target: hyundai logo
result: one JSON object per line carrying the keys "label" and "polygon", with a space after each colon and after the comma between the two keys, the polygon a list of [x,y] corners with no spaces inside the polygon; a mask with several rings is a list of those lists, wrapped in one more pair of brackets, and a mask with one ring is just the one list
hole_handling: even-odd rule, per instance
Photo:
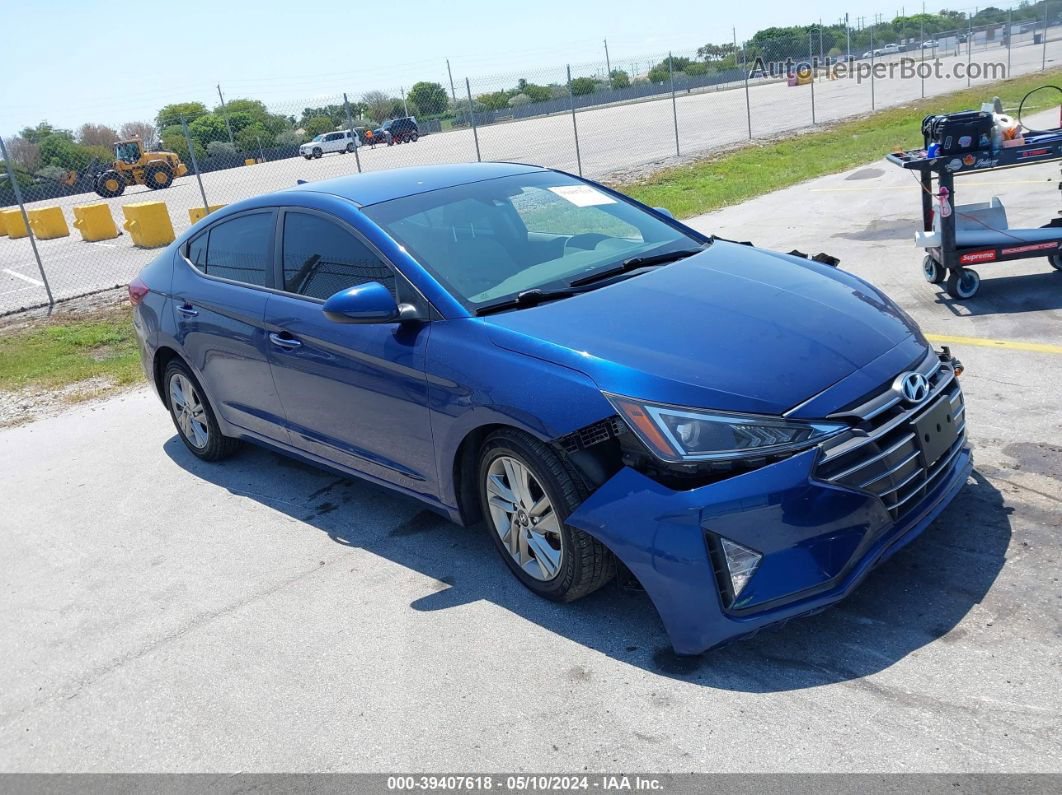
{"label": "hyundai logo", "polygon": [[897,377],[894,388],[907,402],[914,404],[920,403],[928,397],[930,390],[929,384],[925,376],[917,372],[906,372]]}

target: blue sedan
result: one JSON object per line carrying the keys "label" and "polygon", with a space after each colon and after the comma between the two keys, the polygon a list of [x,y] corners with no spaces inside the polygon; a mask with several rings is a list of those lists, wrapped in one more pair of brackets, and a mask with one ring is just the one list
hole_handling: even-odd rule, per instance
{"label": "blue sedan", "polygon": [[224,459],[244,441],[394,488],[465,526],[482,522],[512,574],[540,597],[567,602],[592,593],[623,571],[635,577],[654,602],[677,653],[693,654],[783,620],[820,610],[850,593],[871,569],[918,535],[961,489],[971,469],[957,361],[930,347],[910,317],[868,282],[818,262],[707,237],[606,187],[558,171],[518,164],[486,163],[391,170],[301,185],[229,206],[200,221],[145,267],[129,288],[144,367],[190,453],[210,462]]}

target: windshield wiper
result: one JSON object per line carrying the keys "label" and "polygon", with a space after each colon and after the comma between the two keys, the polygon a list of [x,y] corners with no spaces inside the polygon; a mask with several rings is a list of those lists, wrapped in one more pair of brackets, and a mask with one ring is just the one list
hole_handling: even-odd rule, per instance
{"label": "windshield wiper", "polygon": [[544,302],[570,297],[582,291],[566,289],[546,291],[537,288],[520,291],[514,297],[495,302],[482,305],[475,310],[477,317],[499,311],[515,308],[531,307]]}
{"label": "windshield wiper", "polygon": [[699,247],[695,249],[685,249],[652,255],[635,256],[625,260],[617,266],[596,272],[587,276],[576,279],[570,282],[570,286],[576,287],[607,279],[643,267],[661,265],[701,253],[704,249]]}

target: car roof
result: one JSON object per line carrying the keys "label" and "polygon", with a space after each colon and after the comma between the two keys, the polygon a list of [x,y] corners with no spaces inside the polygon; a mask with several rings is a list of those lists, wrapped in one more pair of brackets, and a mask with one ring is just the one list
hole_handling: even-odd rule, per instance
{"label": "car roof", "polygon": [[425,192],[512,175],[547,170],[538,166],[509,163],[489,162],[398,168],[371,172],[300,184],[286,190],[308,191],[338,196],[364,206]]}

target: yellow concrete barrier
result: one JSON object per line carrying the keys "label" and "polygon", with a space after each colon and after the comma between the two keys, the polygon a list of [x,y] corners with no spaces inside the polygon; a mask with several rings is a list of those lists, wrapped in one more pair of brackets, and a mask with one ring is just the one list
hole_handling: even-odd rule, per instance
{"label": "yellow concrete barrier", "polygon": [[245,159],[245,165],[253,165],[257,163],[257,160],[253,158],[249,159]]}
{"label": "yellow concrete barrier", "polygon": [[46,207],[28,211],[30,224],[37,239],[45,240],[69,236],[70,231],[61,208],[57,207]]}
{"label": "yellow concrete barrier", "polygon": [[4,211],[0,211],[0,236],[5,236],[7,233],[6,228],[6,224],[5,220]]}
{"label": "yellow concrete barrier", "polygon": [[23,238],[28,236],[28,231],[19,207],[0,212],[7,235],[12,239]]}
{"label": "yellow concrete barrier", "polygon": [[84,241],[92,242],[112,239],[119,236],[119,232],[111,214],[109,206],[103,203],[79,205],[73,207],[74,220],[73,226],[79,230]]}
{"label": "yellow concrete barrier", "polygon": [[211,205],[207,208],[197,207],[190,208],[188,211],[189,219],[192,224],[196,223],[210,213],[214,212],[226,206],[223,204],[221,205]]}
{"label": "yellow concrete barrier", "polygon": [[153,248],[166,245],[176,239],[165,202],[144,202],[123,204],[123,212],[126,219],[122,226],[129,232],[135,246],[143,248]]}

